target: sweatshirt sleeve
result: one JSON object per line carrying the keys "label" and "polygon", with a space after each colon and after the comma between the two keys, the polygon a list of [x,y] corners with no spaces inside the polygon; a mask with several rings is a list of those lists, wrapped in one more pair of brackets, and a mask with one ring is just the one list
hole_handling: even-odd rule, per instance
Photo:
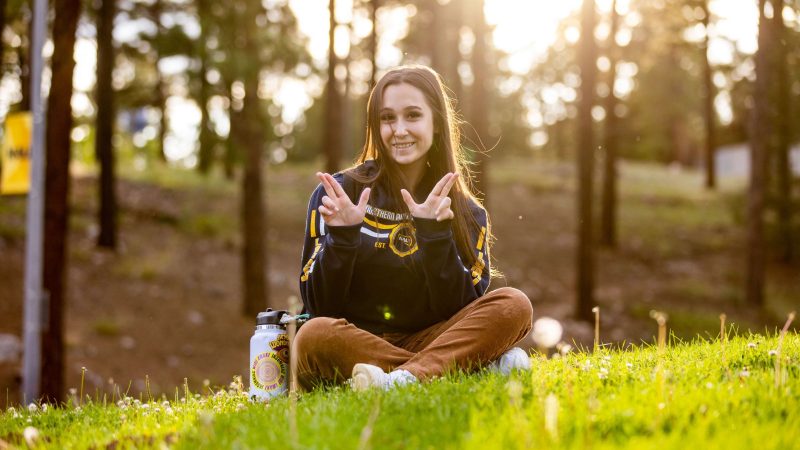
{"label": "sweatshirt sleeve", "polygon": [[[360,232],[361,224],[350,226],[326,226],[318,210],[325,192],[320,184],[313,193],[308,206],[300,279],[300,290],[305,309],[313,316],[340,317],[352,278],[357,251],[360,244]],[[333,177],[342,185],[342,175],[338,174]]]}
{"label": "sweatshirt sleeve", "polygon": [[480,230],[471,236],[472,248],[477,261],[470,267],[466,267],[460,258],[451,228],[452,220],[438,222],[434,219],[426,219],[414,218],[418,243],[422,253],[423,267],[432,303],[431,308],[438,315],[449,317],[474,300],[484,295],[490,283],[490,260],[485,240],[487,232],[487,219],[485,210],[472,204],[472,211]]}

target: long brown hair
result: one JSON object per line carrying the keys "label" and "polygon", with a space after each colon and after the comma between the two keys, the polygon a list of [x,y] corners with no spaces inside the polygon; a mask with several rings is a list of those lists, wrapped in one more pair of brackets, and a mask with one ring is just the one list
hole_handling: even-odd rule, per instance
{"label": "long brown hair", "polygon": [[[465,153],[461,145],[460,120],[454,109],[452,97],[448,93],[439,74],[429,67],[420,65],[407,65],[391,69],[376,83],[369,97],[367,109],[367,126],[365,143],[356,161],[357,165],[346,172],[355,182],[368,186],[379,184],[384,186],[390,197],[392,206],[408,212],[399,190],[404,187],[399,167],[382,141],[380,131],[380,113],[385,89],[389,86],[404,83],[420,89],[433,113],[434,135],[432,145],[427,154],[427,175],[437,181],[450,172],[458,173],[459,177],[450,192],[454,216],[452,229],[459,253],[466,266],[471,267],[478,258],[470,236],[477,236],[481,230],[470,209],[470,200],[483,209],[482,204],[474,194],[472,176]],[[359,165],[369,160],[374,160],[378,169],[370,174],[356,169]],[[487,216],[487,229],[485,234],[483,251],[488,254],[492,238]]]}

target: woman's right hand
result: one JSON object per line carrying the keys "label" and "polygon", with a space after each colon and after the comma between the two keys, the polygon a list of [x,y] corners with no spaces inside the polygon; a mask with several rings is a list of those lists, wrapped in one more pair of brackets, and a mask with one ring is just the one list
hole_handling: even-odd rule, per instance
{"label": "woman's right hand", "polygon": [[363,221],[370,192],[370,188],[365,188],[362,192],[359,201],[357,205],[353,204],[338,182],[328,173],[317,172],[316,175],[320,181],[326,193],[322,198],[322,204],[318,209],[326,225],[333,226],[350,226],[359,224]]}

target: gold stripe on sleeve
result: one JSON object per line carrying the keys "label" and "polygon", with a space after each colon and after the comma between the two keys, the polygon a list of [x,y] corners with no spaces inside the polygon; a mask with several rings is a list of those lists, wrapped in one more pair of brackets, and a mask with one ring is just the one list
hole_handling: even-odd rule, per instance
{"label": "gold stripe on sleeve", "polygon": [[316,224],[316,215],[317,211],[312,209],[311,213],[310,222],[310,236],[311,238],[315,238],[317,237]]}
{"label": "gold stripe on sleeve", "polygon": [[476,247],[478,250],[482,250],[483,245],[486,231],[486,227],[482,227],[481,230]]}
{"label": "gold stripe on sleeve", "polygon": [[303,273],[300,278],[301,282],[307,281],[312,267],[316,257],[319,252],[321,248],[321,244],[319,243],[319,239],[315,239],[315,247],[313,252],[311,256],[308,261],[303,268]]}

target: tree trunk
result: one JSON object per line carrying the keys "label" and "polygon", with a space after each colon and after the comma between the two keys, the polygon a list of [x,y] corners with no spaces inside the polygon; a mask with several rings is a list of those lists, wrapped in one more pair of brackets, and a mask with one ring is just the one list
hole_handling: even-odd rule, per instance
{"label": "tree trunk", "polygon": [[716,90],[713,81],[713,72],[709,58],[708,52],[710,39],[709,34],[710,12],[708,6],[709,0],[702,0],[701,5],[703,9],[703,19],[702,23],[705,31],[705,36],[702,48],[703,52],[704,78],[705,93],[704,104],[705,127],[706,131],[705,148],[706,187],[713,190],[716,187],[715,158],[715,121],[714,98],[716,94]]}
{"label": "tree trunk", "polygon": [[325,171],[329,173],[334,173],[338,171],[342,153],[341,148],[341,101],[335,74],[335,69],[337,65],[338,61],[334,50],[336,21],[335,14],[335,0],[329,0],[330,19],[329,24],[329,50],[328,77],[326,91],[325,121],[324,138],[323,142],[325,157]]}
{"label": "tree trunk", "polygon": [[242,190],[242,221],[244,241],[243,249],[244,303],[243,314],[248,317],[254,317],[267,306],[266,262],[265,251],[264,203],[262,183],[262,153],[263,137],[259,131],[261,125],[257,93],[258,77],[257,73],[246,81],[246,93],[243,110],[244,129],[242,135],[246,140],[240,141],[246,152]]}
{"label": "tree trunk", "polygon": [[168,129],[168,120],[166,110],[166,99],[164,80],[160,70],[158,64],[162,57],[161,41],[164,35],[164,28],[162,24],[161,16],[163,9],[162,0],[155,0],[151,7],[151,11],[156,28],[155,48],[156,52],[156,84],[155,88],[156,102],[156,106],[160,113],[160,122],[158,136],[159,159],[163,162],[167,162],[167,158],[165,146],[165,140]]}
{"label": "tree trunk", "polygon": [[[341,147],[348,155],[352,155],[354,148],[354,139],[352,123],[353,107],[353,102],[351,98],[351,86],[352,82],[350,66],[352,55],[352,46],[349,52],[342,62],[346,69],[346,73],[344,83],[344,91],[342,97],[341,127],[342,131],[341,140]],[[352,21],[348,25],[348,36],[353,36]]]}
{"label": "tree trunk", "polygon": [[41,394],[46,401],[57,402],[64,398],[64,351],[63,328],[67,238],[69,207],[68,199],[69,185],[70,137],[72,125],[71,95],[73,91],[73,74],[75,63],[73,57],[80,6],[80,0],[54,0],[55,15],[52,34],[54,48],[51,64],[52,75],[50,93],[48,100],[46,140],[47,151],[46,162],[43,288],[49,297],[48,320],[42,338],[42,363]]}
{"label": "tree trunk", "polygon": [[[245,92],[236,137],[236,144],[245,151],[244,171],[242,189],[241,221],[244,241],[242,251],[243,283],[243,314],[248,317],[253,317],[268,306],[268,297],[266,277],[267,269],[265,246],[265,209],[262,182],[262,151],[265,137],[263,131],[265,125],[258,95],[259,78],[261,65],[259,58],[252,58],[243,65],[240,73]],[[248,4],[240,21],[241,25],[239,39],[242,44],[240,57],[246,62],[246,55],[258,55],[258,49],[253,37],[257,35],[256,18],[262,11],[260,6]]]}
{"label": "tree trunk", "polygon": [[616,226],[617,212],[617,138],[619,133],[616,112],[617,101],[614,91],[618,54],[618,48],[615,41],[618,26],[619,16],[616,10],[617,1],[613,0],[611,8],[611,28],[607,43],[607,56],[610,62],[608,78],[609,91],[605,104],[605,128],[604,143],[605,155],[602,200],[601,233],[601,243],[610,247],[615,247],[617,240]]}
{"label": "tree trunk", "polygon": [[369,0],[370,10],[370,15],[372,23],[372,28],[369,39],[369,52],[371,60],[371,81],[370,88],[374,86],[377,82],[377,50],[378,44],[377,21],[377,12],[380,7],[380,0]]}
{"label": "tree trunk", "polygon": [[20,65],[21,100],[19,104],[19,111],[31,111],[30,97],[31,73],[30,75],[31,68],[32,34],[33,30],[32,11],[31,14],[31,20],[28,21],[27,28],[28,36],[27,41],[27,45],[21,45],[16,49],[18,58]]}
{"label": "tree trunk", "polygon": [[595,18],[595,0],[584,0],[581,12],[581,30],[578,51],[578,59],[581,76],[580,98],[577,117],[578,127],[578,147],[577,151],[578,181],[577,218],[578,228],[577,251],[577,317],[584,320],[592,320],[594,303],[593,291],[594,285],[594,244],[592,236],[593,221],[592,208],[593,167],[594,153],[593,127],[591,110],[594,103],[596,72],[596,46],[594,38]]}
{"label": "tree trunk", "polygon": [[765,274],[766,256],[763,227],[763,216],[766,181],[766,164],[769,141],[772,134],[769,94],[771,80],[768,54],[771,42],[767,20],[764,14],[765,0],[759,0],[759,25],[758,48],[755,58],[756,77],[753,96],[754,104],[752,113],[750,183],[748,191],[746,220],[747,224],[746,299],[749,304],[764,306]]}
{"label": "tree trunk", "polygon": [[241,134],[240,129],[242,125],[243,115],[241,110],[237,111],[234,105],[232,93],[232,83],[227,83],[228,89],[229,108],[228,109],[230,127],[228,137],[226,141],[225,152],[223,160],[223,168],[226,179],[231,180],[235,179],[235,168],[238,157],[238,146],[237,137]]}
{"label": "tree trunk", "polygon": [[100,177],[99,192],[100,204],[98,221],[100,230],[98,238],[98,246],[112,249],[116,247],[116,219],[117,207],[115,193],[115,178],[114,157],[112,144],[113,124],[115,116],[112,81],[112,74],[115,56],[114,51],[112,30],[116,7],[115,0],[102,0],[97,23],[97,40],[98,46],[96,96],[97,106],[95,143],[96,157],[100,165]]}
{"label": "tree trunk", "polygon": [[[6,14],[7,0],[0,0],[0,36],[5,28],[6,22]],[[0,45],[0,61],[4,60],[3,59],[4,45]]]}
{"label": "tree trunk", "polygon": [[207,105],[209,99],[210,85],[206,77],[208,68],[208,54],[206,44],[209,30],[208,21],[209,9],[208,4],[208,0],[196,0],[198,12],[199,22],[201,28],[200,35],[198,39],[199,48],[200,72],[200,81],[199,106],[201,114],[199,137],[198,169],[201,174],[208,174],[214,161],[214,142],[212,142],[210,124]]}
{"label": "tree trunk", "polygon": [[776,136],[776,169],[777,193],[779,260],[784,263],[789,264],[794,258],[794,240],[792,234],[792,203],[791,190],[792,176],[790,160],[791,134],[790,87],[787,56],[787,37],[786,29],[781,11],[783,5],[781,0],[771,0],[774,12],[772,21],[773,27],[772,34],[774,58],[772,62],[777,78],[775,85],[776,91],[773,97],[777,103],[775,116]]}
{"label": "tree trunk", "polygon": [[471,57],[471,66],[474,78],[469,99],[469,117],[474,133],[468,133],[475,142],[475,186],[482,195],[484,204],[488,203],[489,199],[488,184],[488,157],[486,153],[486,145],[489,141],[489,135],[488,130],[489,126],[488,113],[490,107],[489,102],[489,79],[487,57],[488,50],[487,44],[490,34],[485,20],[483,8],[484,0],[479,0],[472,14],[472,27],[475,38],[475,42]]}

